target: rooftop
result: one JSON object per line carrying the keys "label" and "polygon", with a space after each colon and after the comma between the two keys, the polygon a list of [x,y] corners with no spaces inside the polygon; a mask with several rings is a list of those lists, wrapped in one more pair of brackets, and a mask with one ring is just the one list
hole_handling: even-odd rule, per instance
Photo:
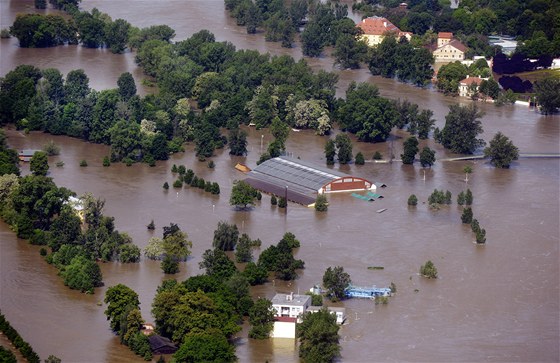
{"label": "rooftop", "polygon": [[364,34],[371,35],[382,35],[387,32],[391,32],[402,33],[402,31],[396,26],[387,19],[383,17],[376,16],[372,16],[364,19],[356,25],[363,30]]}
{"label": "rooftop", "polygon": [[312,296],[306,295],[301,295],[290,293],[292,294],[276,294],[272,300],[272,305],[293,306],[303,306],[307,304],[310,300]]}
{"label": "rooftop", "polygon": [[478,77],[472,77],[466,76],[468,77],[460,81],[460,84],[469,86],[473,84],[478,84],[478,85],[484,80]]}
{"label": "rooftop", "polygon": [[297,203],[308,205],[315,201],[317,192],[326,184],[342,177],[349,176],[346,174],[320,167],[310,163],[297,159],[282,156],[276,158],[270,159],[262,163],[248,173],[248,177],[245,181],[257,189],[280,196],[288,195],[288,199]]}

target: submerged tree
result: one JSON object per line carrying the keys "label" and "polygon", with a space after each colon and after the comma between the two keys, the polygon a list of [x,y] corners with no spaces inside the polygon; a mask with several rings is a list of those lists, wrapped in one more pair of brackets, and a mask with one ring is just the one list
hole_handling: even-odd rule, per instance
{"label": "submerged tree", "polygon": [[498,132],[490,142],[488,147],[484,148],[484,153],[485,157],[489,157],[491,162],[495,167],[500,168],[508,168],[513,160],[517,160],[519,156],[518,148],[513,145],[512,141],[500,132]]}
{"label": "submerged tree", "polygon": [[446,122],[444,128],[438,136],[438,141],[446,148],[456,153],[465,154],[473,154],[479,148],[485,145],[485,141],[476,137],[483,132],[482,125],[480,119],[483,115],[474,103],[467,106],[463,106],[456,104],[450,106],[450,111],[446,117]]}
{"label": "submerged tree", "polygon": [[328,267],[323,276],[323,284],[326,289],[327,287],[327,296],[333,301],[337,301],[343,299],[345,296],[345,290],[351,283],[350,275],[344,271],[344,267],[338,266],[333,268],[332,267]]}
{"label": "submerged tree", "polygon": [[304,314],[302,323],[298,325],[297,333],[300,343],[299,356],[304,362],[315,363],[327,363],[332,362],[340,355],[339,336],[338,332],[339,328],[336,322],[336,316],[330,313],[325,307],[319,311],[314,313],[308,312]]}

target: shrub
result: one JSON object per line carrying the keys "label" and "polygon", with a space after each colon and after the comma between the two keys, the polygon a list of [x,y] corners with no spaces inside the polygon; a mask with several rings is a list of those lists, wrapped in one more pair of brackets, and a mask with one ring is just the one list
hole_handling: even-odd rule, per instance
{"label": "shrub", "polygon": [[46,248],[42,247],[40,250],[40,254],[41,256],[45,256],[47,255],[47,251]]}
{"label": "shrub", "polygon": [[409,196],[407,203],[410,206],[416,206],[418,201],[416,196],[414,195],[416,194],[413,194]]}
{"label": "shrub", "polygon": [[182,181],[180,180],[182,179],[178,179],[174,181],[173,186],[175,188],[181,188],[183,185]]}
{"label": "shrub", "polygon": [[55,144],[53,140],[49,140],[45,145],[44,144],[42,150],[45,152],[50,156],[59,155],[60,151],[60,147],[59,146]]}
{"label": "shrub", "polygon": [[106,155],[103,159],[103,166],[106,167],[110,166],[110,158],[107,156]]}
{"label": "shrub", "polygon": [[271,205],[275,206],[275,205],[279,204],[278,203],[277,199],[275,195],[272,195],[271,198]]}
{"label": "shrub", "polygon": [[208,168],[212,169],[215,168],[215,164],[214,161],[210,160],[212,161],[207,162],[209,163],[207,164]]}
{"label": "shrub", "polygon": [[363,154],[360,152],[359,151],[356,155],[355,160],[356,165],[363,165],[365,164],[365,160]]}
{"label": "shrub", "polygon": [[420,270],[420,274],[425,277],[430,278],[437,278],[438,271],[432,261],[428,260],[425,264],[421,266]]}
{"label": "shrub", "polygon": [[84,159],[82,160],[81,160],[79,165],[81,166],[79,167],[87,167],[88,165],[87,161]]}
{"label": "shrub", "polygon": [[315,204],[315,210],[321,212],[327,211],[328,209],[328,204],[327,197],[323,194],[319,194],[316,199]]}
{"label": "shrub", "polygon": [[56,167],[63,167],[64,165],[64,161],[59,161],[55,163]]}
{"label": "shrub", "polygon": [[379,151],[376,151],[373,156],[373,159],[376,160],[382,160],[383,156]]}
{"label": "shrub", "polygon": [[163,188],[166,190],[170,189],[169,188],[169,186],[168,182],[166,182],[163,184]]}
{"label": "shrub", "polygon": [[147,229],[150,230],[155,230],[155,224],[153,218],[150,223],[147,225]]}
{"label": "shrub", "polygon": [[466,224],[470,224],[472,222],[473,216],[472,208],[468,207],[464,209],[462,215],[461,214],[461,219],[462,223]]}
{"label": "shrub", "polygon": [[179,272],[179,263],[170,257],[166,256],[161,263],[161,268],[165,274],[175,274]]}
{"label": "shrub", "polygon": [[214,182],[212,183],[211,194],[218,195],[220,194],[220,188],[218,183],[216,182]]}
{"label": "shrub", "polygon": [[177,173],[178,170],[177,169],[176,163],[175,165],[174,163],[171,169],[172,174],[173,173]]}
{"label": "shrub", "polygon": [[287,203],[286,198],[282,197],[280,197],[278,201],[278,207],[281,208],[285,208],[287,207]]}

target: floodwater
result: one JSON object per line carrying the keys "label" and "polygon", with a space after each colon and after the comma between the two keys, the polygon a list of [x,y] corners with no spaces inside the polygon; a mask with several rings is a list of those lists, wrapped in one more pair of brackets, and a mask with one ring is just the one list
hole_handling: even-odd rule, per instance
{"label": "floodwater", "polygon": [[[377,306],[368,300],[350,300],[338,305],[347,307],[347,324],[341,327],[342,362],[429,361],[559,361],[559,232],[560,168],[558,159],[520,159],[507,170],[498,170],[483,162],[438,162],[424,173],[419,165],[377,164],[334,166],[343,171],[389,185],[380,192],[385,198],[369,203],[342,193],[329,196],[329,211],[323,215],[299,205],[289,204],[287,212],[271,206],[268,195],[250,211],[233,211],[228,202],[232,182],[244,176],[232,167],[239,161],[254,166],[260,152],[272,138],[266,132],[249,129],[249,153],[246,158],[232,157],[220,149],[213,158],[217,168],[209,169],[195,158],[191,147],[152,168],[144,165],[102,167],[102,160],[110,149],[71,138],[37,133],[26,135],[11,129],[6,132],[13,148],[39,148],[51,138],[61,147],[61,154],[49,160],[54,181],[79,193],[90,192],[106,200],[105,214],[115,216],[118,230],[131,234],[136,244],[143,248],[153,234],[144,227],[153,219],[157,227],[155,235],[161,236],[161,227],[176,222],[193,240],[193,254],[175,277],[180,280],[201,272],[198,267],[203,251],[211,247],[212,235],[219,220],[236,223],[243,232],[263,241],[263,248],[276,243],[287,230],[293,232],[302,243],[296,257],[305,260],[306,268],[293,283],[272,282],[254,289],[253,295],[271,298],[275,292],[303,292],[320,281],[327,266],[343,266],[355,284],[386,286],[393,280],[399,290],[386,306]],[[67,289],[53,267],[46,264],[39,255],[38,248],[16,238],[5,224],[0,223],[0,309],[43,359],[52,353],[66,362],[112,362],[141,361],[112,335],[101,303],[107,287],[122,282],[139,293],[144,319],[151,321],[150,306],[157,286],[166,278],[156,262],[144,260],[138,264],[102,263],[105,285],[90,296]],[[215,34],[218,41],[229,40],[238,47],[301,57],[300,47],[288,50],[264,41],[262,35],[249,35],[225,14],[222,1],[82,1],[83,9],[96,7],[116,18],[121,17],[140,27],[165,23],[176,29],[178,41],[205,27]],[[103,50],[90,50],[75,46],[46,49],[19,49],[14,39],[0,41],[2,76],[20,63],[61,69],[64,73],[82,67],[89,76],[93,89],[114,88],[121,72],[131,71],[139,84],[143,74],[133,63],[133,54],[115,55]],[[541,116],[530,109],[517,106],[499,107],[480,105],[485,114],[482,120],[487,142],[498,130],[510,137],[521,152],[559,153],[560,116]],[[368,75],[367,70],[343,71],[334,69],[330,57],[308,60],[313,68],[339,71],[339,96],[352,80],[373,82],[379,86],[382,96],[406,98],[433,111],[439,127],[443,126],[449,105],[460,100]],[[470,228],[460,223],[460,209],[454,204],[434,212],[423,203],[435,188],[450,190],[455,195],[469,186],[474,194],[473,213],[487,233],[487,245],[475,246]],[[248,341],[246,326],[236,341],[239,362],[297,362],[297,348],[292,340]],[[170,171],[172,164],[183,164],[205,179],[219,182],[222,195],[214,197],[197,189],[163,190],[161,184],[175,180]],[[290,134],[286,147],[295,156],[324,166],[323,147],[326,139],[305,131]],[[18,12],[32,10],[33,1],[0,1],[1,28],[9,26]],[[369,159],[376,150],[388,155],[391,143],[369,144],[354,142],[354,153],[361,150]],[[434,281],[418,277],[418,269],[428,258],[434,262],[441,277]],[[394,155],[401,154],[403,132],[394,132]],[[421,202],[416,208],[407,208],[406,201],[410,194],[416,194]],[[436,150],[439,159],[448,153],[430,140],[426,143]],[[474,168],[467,185],[462,170],[468,164]],[[87,159],[89,167],[78,167],[81,159]],[[385,270],[368,270],[367,266],[384,266]],[[54,167],[55,161],[65,161],[62,168]],[[25,174],[29,165],[21,166]],[[387,207],[383,214],[375,211]]]}

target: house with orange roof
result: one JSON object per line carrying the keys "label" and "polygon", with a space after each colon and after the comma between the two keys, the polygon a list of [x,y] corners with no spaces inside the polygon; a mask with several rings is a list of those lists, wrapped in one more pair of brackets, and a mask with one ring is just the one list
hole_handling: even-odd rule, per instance
{"label": "house with orange roof", "polygon": [[432,53],[436,62],[442,63],[446,63],[453,62],[458,60],[461,61],[465,59],[465,53],[467,52],[468,48],[458,40],[453,38],[453,33],[447,32],[439,32],[438,35],[437,46],[432,48]]}
{"label": "house with orange roof", "polygon": [[399,39],[403,36],[410,40],[412,36],[412,33],[402,31],[387,19],[383,17],[374,16],[363,19],[359,24],[358,22],[357,27],[361,29],[363,33],[361,39],[366,41],[367,45],[371,47],[375,46],[381,43],[386,36],[389,35],[396,37]]}
{"label": "house with orange roof", "polygon": [[459,88],[458,86],[459,96],[464,97],[470,97],[477,92],[479,88],[481,83],[484,79],[477,77],[469,77],[467,74],[467,77],[459,82]]}

